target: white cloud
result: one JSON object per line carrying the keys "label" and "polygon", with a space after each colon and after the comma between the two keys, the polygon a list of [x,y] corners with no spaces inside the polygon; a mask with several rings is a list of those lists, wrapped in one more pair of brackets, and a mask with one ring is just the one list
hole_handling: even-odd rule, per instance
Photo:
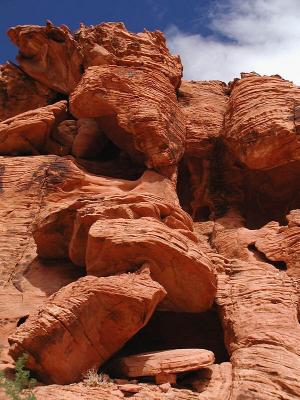
{"label": "white cloud", "polygon": [[208,25],[212,32],[211,36],[205,37],[200,34],[192,35],[181,31],[174,25],[170,26],[166,31],[169,49],[174,53],[180,54],[184,67],[184,79],[209,80],[215,79],[222,80],[227,82],[240,75],[240,72],[246,72],[255,71],[260,74],[270,75],[277,74],[300,85],[300,0],[227,0],[226,6],[216,3],[210,11]]}

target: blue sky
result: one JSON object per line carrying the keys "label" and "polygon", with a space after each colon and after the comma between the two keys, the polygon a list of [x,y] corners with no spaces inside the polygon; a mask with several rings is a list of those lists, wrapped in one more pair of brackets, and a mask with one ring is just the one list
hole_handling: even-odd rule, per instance
{"label": "blue sky", "polygon": [[201,17],[207,13],[212,2],[205,0],[113,0],[56,0],[52,1],[46,0],[0,0],[1,8],[0,20],[1,42],[1,46],[0,63],[15,57],[16,50],[6,37],[6,30],[11,26],[27,24],[31,24],[44,25],[46,19],[50,19],[55,25],[66,24],[74,31],[78,26],[81,21],[88,25],[93,25],[107,21],[120,21],[124,22],[128,30],[135,32],[142,31],[145,27],[149,30],[159,29],[163,31],[171,25],[177,26],[180,30],[191,33],[198,33],[200,29],[203,34],[207,34],[207,30],[204,24],[200,23]]}
{"label": "blue sky", "polygon": [[180,54],[183,62],[185,79],[205,80],[216,79],[228,82],[243,72],[255,71],[265,75],[278,74],[300,85],[300,0],[109,0],[0,0],[0,64],[9,59],[14,61],[17,51],[6,36],[6,30],[11,26],[26,24],[44,25],[46,19],[50,19],[55,25],[66,24],[74,31],[81,22],[94,25],[106,21],[123,21],[128,29],[135,32],[142,31],[145,27],[149,30],[159,29],[165,32],[169,47],[173,53]]}

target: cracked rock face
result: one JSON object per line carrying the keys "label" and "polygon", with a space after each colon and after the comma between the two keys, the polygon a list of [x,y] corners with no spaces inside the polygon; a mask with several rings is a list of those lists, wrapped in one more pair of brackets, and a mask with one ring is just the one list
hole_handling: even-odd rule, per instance
{"label": "cracked rock face", "polygon": [[[0,69],[0,370],[8,371],[25,350],[29,355],[28,366],[46,385],[33,389],[37,400],[63,399],[121,399],[130,395],[133,399],[226,400],[296,400],[300,398],[299,268],[300,264],[299,229],[300,223],[299,88],[278,76],[260,76],[255,73],[244,73],[228,85],[218,81],[181,81],[182,67],[179,57],[170,55],[161,32],[129,33],[122,23],[106,23],[89,27],[82,25],[73,35],[66,26],[55,27],[49,20],[45,26],[18,26],[9,30],[8,35],[19,48],[18,65],[4,64]],[[107,373],[110,362],[150,351],[160,354],[167,350],[185,351],[192,348],[186,359],[201,348],[211,355],[210,364],[187,375],[174,377],[159,376],[156,383],[124,380],[120,372],[98,386],[100,377],[83,379],[82,374],[101,365]]]}

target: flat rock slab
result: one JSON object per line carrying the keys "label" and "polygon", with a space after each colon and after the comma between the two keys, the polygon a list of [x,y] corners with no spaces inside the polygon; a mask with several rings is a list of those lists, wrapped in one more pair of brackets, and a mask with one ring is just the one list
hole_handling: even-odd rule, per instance
{"label": "flat rock slab", "polygon": [[193,371],[206,367],[213,364],[215,359],[213,352],[205,349],[175,349],[177,350],[172,350],[152,352],[138,354],[118,359],[114,364],[114,369],[124,376],[131,377],[174,375],[176,376],[177,373]]}

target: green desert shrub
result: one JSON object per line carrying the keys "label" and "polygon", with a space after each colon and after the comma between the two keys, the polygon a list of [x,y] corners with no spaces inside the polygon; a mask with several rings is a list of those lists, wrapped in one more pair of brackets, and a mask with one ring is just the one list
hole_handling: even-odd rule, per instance
{"label": "green desert shrub", "polygon": [[[30,377],[30,372],[25,369],[25,365],[28,357],[25,353],[16,361],[15,370],[15,376],[14,380],[7,379],[3,372],[0,372],[0,387],[4,389],[6,394],[10,399],[15,400],[37,400],[31,390],[36,384],[36,380],[31,378]],[[29,389],[28,393],[22,394],[23,389]]]}

